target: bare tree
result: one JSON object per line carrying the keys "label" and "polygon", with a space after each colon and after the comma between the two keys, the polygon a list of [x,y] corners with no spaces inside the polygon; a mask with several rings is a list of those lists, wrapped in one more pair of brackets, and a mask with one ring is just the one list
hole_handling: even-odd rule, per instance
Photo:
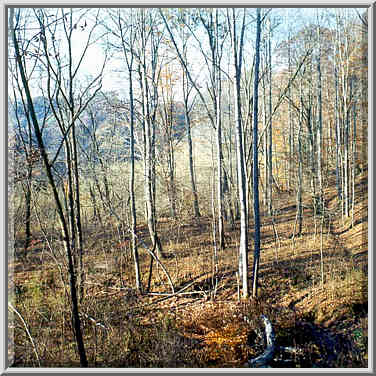
{"label": "bare tree", "polygon": [[164,257],[162,246],[157,230],[156,205],[156,178],[155,165],[156,129],[156,118],[158,106],[158,86],[161,68],[159,51],[161,40],[161,34],[157,32],[156,17],[156,12],[153,10],[139,9],[137,17],[139,32],[138,36],[139,42],[137,53],[139,57],[139,80],[142,97],[143,128],[144,130],[144,156],[145,190],[145,208],[148,227],[154,250],[156,250],[159,257]]}
{"label": "bare tree", "polygon": [[254,90],[253,101],[253,179],[253,191],[254,213],[254,257],[253,270],[252,293],[253,298],[257,296],[260,255],[260,224],[259,201],[258,172],[258,92],[259,76],[260,54],[261,17],[261,12],[260,8],[257,8],[257,20],[255,56]]}
{"label": "bare tree", "polygon": [[[234,76],[233,82],[234,82],[235,103],[234,104],[235,114],[237,153],[238,187],[239,191],[240,211],[240,222],[241,230],[240,235],[239,258],[239,275],[242,285],[242,294],[243,298],[247,298],[249,294],[248,277],[248,213],[247,190],[246,167],[243,140],[244,136],[242,123],[241,94],[240,86],[242,66],[242,57],[244,45],[244,39],[246,11],[245,9],[242,10],[240,33],[237,27],[236,16],[236,9],[232,8],[227,10],[227,18],[231,39]],[[257,83],[258,85],[258,76]],[[257,141],[256,148],[257,150]]]}
{"label": "bare tree", "polygon": [[[178,16],[178,20],[188,29],[192,37],[197,43],[198,48],[206,64],[209,74],[209,80],[210,84],[207,88],[212,104],[213,111],[210,111],[208,102],[199,88],[196,81],[193,79],[192,74],[188,66],[186,50],[184,40],[182,50],[178,47],[175,35],[166,18],[162,11],[160,12],[179,59],[191,84],[196,90],[199,97],[206,110],[212,126],[216,131],[217,161],[217,198],[218,214],[217,212],[219,246],[220,250],[224,248],[224,190],[222,136],[222,111],[221,107],[222,95],[222,74],[221,63],[223,51],[223,46],[228,33],[224,30],[226,24],[224,20],[221,20],[219,9],[212,10],[196,9],[196,21],[192,23],[192,14],[184,12]],[[202,26],[206,36],[209,53],[207,53],[207,48],[197,35],[194,28]]]}
{"label": "bare tree", "polygon": [[[65,250],[68,261],[68,270],[70,278],[70,287],[73,325],[81,366],[86,368],[88,364],[85,350],[79,313],[79,297],[83,299],[83,282],[84,278],[83,259],[83,243],[81,223],[81,211],[79,181],[79,165],[76,135],[76,122],[79,116],[100,89],[104,63],[97,77],[91,80],[81,92],[77,93],[79,80],[78,74],[84,57],[94,37],[94,31],[98,25],[98,11],[94,18],[94,22],[89,32],[78,60],[73,56],[72,45],[78,22],[84,22],[87,10],[74,15],[73,9],[67,12],[64,8],[50,15],[47,10],[34,9],[34,18],[39,27],[39,32],[30,39],[29,48],[33,47],[33,43],[38,45],[37,63],[44,69],[46,76],[45,85],[42,89],[48,99],[51,110],[61,135],[60,143],[54,156],[49,157],[42,135],[26,73],[28,66],[27,61],[23,57],[28,53],[28,49],[20,51],[17,33],[20,26],[21,11],[10,8],[10,23],[16,59],[18,65],[22,83],[27,100],[28,108],[50,186],[52,190],[61,227]],[[54,164],[64,146],[67,171],[66,180],[68,195],[68,213],[65,212],[61,197],[59,196],[56,177],[53,173]],[[81,278],[77,286],[77,276]],[[63,46],[67,49],[62,51]]]}
{"label": "bare tree", "polygon": [[74,266],[68,226],[57,190],[55,181],[52,172],[52,168],[44,144],[38,121],[36,115],[28,81],[25,72],[26,68],[25,63],[22,59],[22,54],[19,48],[16,32],[20,15],[19,11],[16,17],[16,25],[14,25],[14,19],[15,17],[14,8],[10,8],[10,14],[9,23],[11,28],[17,63],[19,67],[22,82],[26,95],[29,109],[37,139],[47,174],[50,185],[52,189],[57,207],[60,220],[65,241],[65,247],[68,259],[70,279],[70,286],[72,310],[73,325],[80,358],[80,363],[82,367],[87,367],[88,365],[82,334],[79,314],[76,283],[76,275]]}
{"label": "bare tree", "polygon": [[122,51],[127,65],[129,81],[129,98],[130,142],[130,163],[131,167],[129,179],[130,204],[131,212],[131,225],[132,247],[132,252],[134,260],[135,275],[136,281],[136,287],[140,292],[142,289],[140,274],[138,250],[137,243],[137,218],[136,211],[135,182],[135,104],[133,84],[135,67],[135,56],[134,52],[135,42],[137,35],[136,22],[136,18],[134,10],[130,8],[129,17],[130,29],[125,28],[126,20],[122,19],[121,10],[118,11],[116,22],[120,35]]}

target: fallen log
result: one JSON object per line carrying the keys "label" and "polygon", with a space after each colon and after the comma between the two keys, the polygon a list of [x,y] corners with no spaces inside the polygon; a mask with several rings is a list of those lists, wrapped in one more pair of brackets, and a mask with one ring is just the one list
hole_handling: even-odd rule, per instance
{"label": "fallen log", "polygon": [[269,367],[269,364],[273,359],[275,351],[275,336],[273,328],[271,323],[266,316],[262,315],[261,317],[263,321],[265,326],[265,330],[267,345],[265,350],[262,354],[255,358],[248,360],[244,366],[251,368],[264,368]]}

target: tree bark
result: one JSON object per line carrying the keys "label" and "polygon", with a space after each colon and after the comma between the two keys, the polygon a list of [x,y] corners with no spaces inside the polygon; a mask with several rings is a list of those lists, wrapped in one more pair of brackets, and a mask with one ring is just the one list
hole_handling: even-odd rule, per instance
{"label": "tree bark", "polygon": [[198,201],[198,195],[196,186],[196,182],[194,170],[193,151],[193,146],[191,130],[191,125],[190,118],[188,110],[188,99],[185,95],[184,100],[184,107],[186,127],[187,135],[189,157],[189,166],[190,178],[191,188],[193,196],[193,204],[194,214],[195,218],[200,218],[201,214],[200,213]]}
{"label": "tree bark", "polygon": [[318,182],[319,188],[318,209],[321,215],[323,215],[324,205],[323,200],[323,196],[322,159],[322,143],[323,139],[322,132],[322,127],[323,123],[322,116],[323,111],[322,107],[322,84],[321,61],[321,46],[320,27],[318,27],[317,32],[317,37],[319,46],[318,49],[317,63],[318,81],[317,93],[318,97],[318,113],[317,136],[317,170]]}
{"label": "tree bark", "polygon": [[218,220],[218,239],[219,243],[218,246],[220,250],[224,250],[224,201],[223,178],[223,161],[222,138],[222,118],[221,120],[222,112],[221,100],[222,92],[221,78],[220,61],[220,51],[218,50],[219,42],[219,38],[218,29],[219,25],[218,14],[218,9],[215,10],[214,27],[214,36],[215,44],[212,48],[213,68],[213,73],[215,89],[214,93],[215,99],[216,123],[216,127],[217,135],[216,133],[217,153],[217,190]]}
{"label": "tree bark", "polygon": [[[134,266],[135,274],[135,281],[136,289],[140,292],[142,292],[142,288],[139,263],[139,258],[137,242],[137,224],[136,201],[134,185],[135,187],[135,111],[135,107],[133,85],[133,74],[134,54],[127,51],[123,27],[119,14],[118,26],[119,26],[124,57],[127,65],[129,77],[129,90],[130,112],[130,168],[129,181],[130,203],[131,227],[131,234],[132,238],[131,243]],[[130,39],[129,43],[133,51],[136,36],[134,31],[132,28],[130,35]],[[134,17],[133,10],[131,10],[130,21],[133,29]]]}
{"label": "tree bark", "polygon": [[[269,71],[268,69],[269,77],[269,126],[267,131],[268,147],[268,186],[267,184],[268,190],[268,215],[271,216],[273,215],[273,188],[272,190],[273,184],[273,150],[272,127],[272,119],[273,115],[272,106],[272,65],[271,42],[271,22],[269,19],[268,44],[268,59]],[[255,105],[255,99],[254,101],[254,107]]]}
{"label": "tree bark", "polygon": [[261,19],[261,9],[257,7],[257,21],[255,59],[254,89],[253,112],[253,191],[254,213],[254,258],[253,269],[252,292],[253,297],[257,297],[258,285],[258,280],[260,257],[260,224],[259,201],[258,172],[258,92],[259,74],[260,52]]}
{"label": "tree bark", "polygon": [[[149,85],[146,58],[147,49],[146,32],[145,28],[147,24],[145,15],[146,9],[140,9],[141,35],[141,82],[144,122],[145,130],[144,134],[145,146],[145,190],[146,214],[148,227],[153,246],[160,258],[164,257],[162,247],[156,229],[156,216],[155,199],[156,195],[155,174],[155,116],[157,96],[157,82],[152,80],[150,89]],[[152,44],[148,50],[152,58],[151,69],[152,78],[156,79],[157,46]],[[149,90],[153,90],[153,98],[150,98]]]}
{"label": "tree bark", "polygon": [[238,183],[240,211],[240,234],[239,257],[239,275],[242,285],[242,297],[247,298],[249,294],[248,277],[248,214],[247,191],[246,166],[245,160],[243,140],[244,135],[242,123],[241,108],[241,100],[240,85],[242,62],[243,40],[245,25],[245,8],[243,11],[243,22],[239,40],[236,24],[235,9],[232,9],[231,15],[228,9],[228,20],[232,41],[232,45],[234,73],[234,83],[235,103],[234,103],[236,131],[237,157]]}

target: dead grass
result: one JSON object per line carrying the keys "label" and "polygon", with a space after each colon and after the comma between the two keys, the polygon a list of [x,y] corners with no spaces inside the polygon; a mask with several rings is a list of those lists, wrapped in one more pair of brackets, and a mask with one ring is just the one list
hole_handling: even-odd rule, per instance
{"label": "dead grass", "polygon": [[[129,241],[118,232],[115,223],[107,222],[105,227],[88,225],[85,230],[86,251],[84,258],[86,271],[85,296],[81,308],[85,342],[90,367],[241,367],[246,360],[262,352],[264,344],[260,314],[267,315],[275,327],[277,344],[300,347],[304,354],[290,366],[325,367],[366,367],[368,358],[367,289],[367,199],[363,196],[365,180],[361,177],[357,186],[357,199],[354,220],[343,221],[337,213],[336,197],[333,188],[326,190],[328,206],[331,214],[324,222],[321,248],[320,221],[315,223],[311,208],[305,207],[303,235],[292,239],[295,217],[294,198],[286,195],[276,202],[278,214],[274,217],[278,238],[276,238],[270,218],[263,217],[260,277],[260,293],[258,299],[237,300],[237,277],[238,228],[226,230],[226,250],[218,252],[218,268],[214,266],[211,218],[207,216],[197,220],[189,219],[189,212],[179,222],[164,218],[157,224],[167,258],[163,262],[171,275],[176,291],[190,284],[187,294],[170,297],[162,295],[140,295],[134,289],[133,264]],[[26,256],[16,259],[14,266],[15,292],[15,305],[25,320],[35,341],[44,367],[78,367],[78,359],[72,335],[64,261],[58,236],[51,236],[49,245],[37,228],[34,232],[36,238]],[[15,318],[15,367],[37,366],[35,355],[22,324]],[[150,291],[156,293],[170,293],[168,281],[161,269],[154,264]],[[140,248],[140,263],[143,286],[147,285],[150,256]],[[327,349],[318,341],[320,336],[337,345],[343,343],[337,350],[336,360],[325,356]],[[149,244],[146,226],[139,225],[140,236]],[[249,265],[252,265],[252,241],[251,237]],[[324,281],[321,280],[321,260],[324,268]],[[22,233],[17,244],[22,248]]]}

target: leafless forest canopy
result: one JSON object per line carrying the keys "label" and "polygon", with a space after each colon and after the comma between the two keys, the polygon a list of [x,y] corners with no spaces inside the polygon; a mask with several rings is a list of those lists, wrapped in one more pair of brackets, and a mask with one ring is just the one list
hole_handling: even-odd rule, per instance
{"label": "leafless forest canopy", "polygon": [[9,363],[15,367],[177,367],[200,368],[216,367],[329,368],[368,367],[368,172],[367,149],[368,115],[368,18],[366,9],[344,8],[289,9],[263,8],[8,8],[8,21],[9,247]]}

